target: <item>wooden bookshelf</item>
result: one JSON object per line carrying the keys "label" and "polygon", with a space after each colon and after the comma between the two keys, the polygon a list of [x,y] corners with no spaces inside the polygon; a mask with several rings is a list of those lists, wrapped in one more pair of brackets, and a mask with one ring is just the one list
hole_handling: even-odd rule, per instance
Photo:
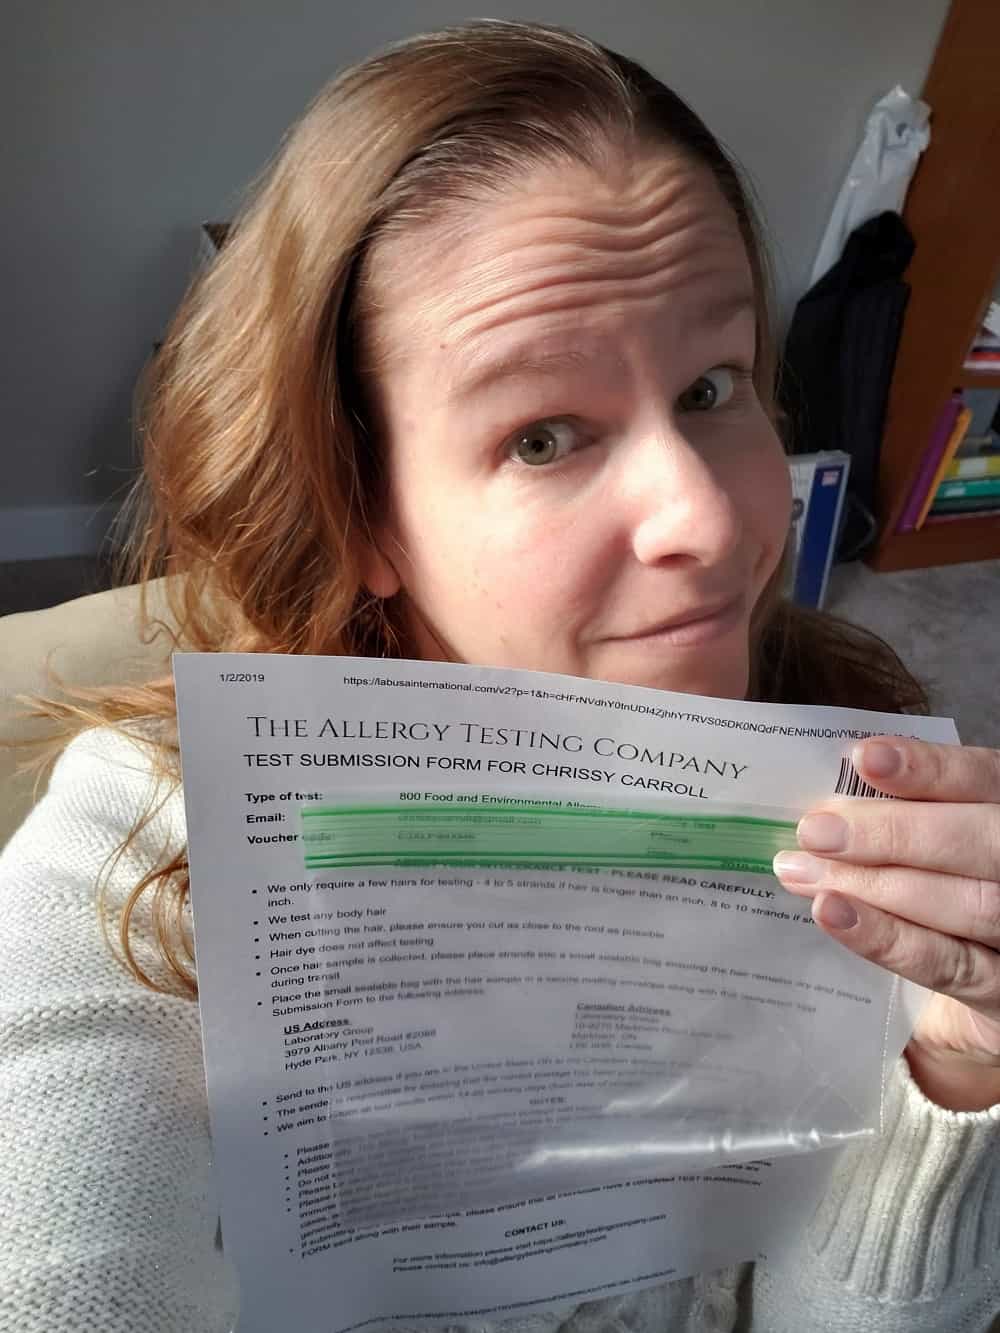
{"label": "wooden bookshelf", "polygon": [[888,571],[1000,557],[1000,517],[970,517],[904,534],[894,533],[938,414],[955,387],[1000,388],[1000,371],[974,371],[962,366],[1000,275],[1000,79],[997,72],[997,53],[1000,49],[1000,0],[953,0],[921,96],[931,107],[931,139],[910,186],[903,216],[917,243],[914,257],[905,276],[911,287],[889,398],[881,451],[878,496],[880,536],[868,559],[874,569]]}
{"label": "wooden bookshelf", "polygon": [[[957,381],[957,385],[964,388],[1000,388],[1000,369],[988,372],[963,370]],[[1000,162],[997,169],[1000,170]]]}

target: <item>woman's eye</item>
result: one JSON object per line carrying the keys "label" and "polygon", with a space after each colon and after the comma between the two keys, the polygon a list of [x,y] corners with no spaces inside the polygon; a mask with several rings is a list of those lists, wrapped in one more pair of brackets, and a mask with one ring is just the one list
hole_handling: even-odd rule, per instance
{"label": "woman's eye", "polygon": [[553,463],[565,456],[574,446],[576,439],[574,429],[566,422],[543,422],[533,424],[520,431],[512,438],[508,447],[509,455],[525,465],[536,467]]}
{"label": "woman's eye", "polygon": [[735,390],[735,378],[733,372],[723,367],[716,367],[702,375],[686,390],[680,396],[678,402],[684,410],[700,412],[709,411],[728,402],[732,397]]}

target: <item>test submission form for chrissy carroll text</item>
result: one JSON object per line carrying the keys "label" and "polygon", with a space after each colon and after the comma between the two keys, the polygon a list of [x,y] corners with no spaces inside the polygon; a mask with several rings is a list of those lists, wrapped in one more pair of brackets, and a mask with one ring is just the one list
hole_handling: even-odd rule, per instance
{"label": "test submission form for chrissy carroll text", "polygon": [[796,815],[831,794],[867,795],[847,759],[853,740],[882,731],[953,743],[951,721],[702,698],[538,673],[415,662],[291,656],[188,654],[174,656],[207,1082],[224,1242],[240,1273],[242,1333],[332,1333],[473,1318],[505,1318],[575,1304],[774,1253],[804,1226],[842,1145],[877,1133],[884,1071],[904,1046],[923,995],[826,939],[769,872],[774,851],[793,846]]}

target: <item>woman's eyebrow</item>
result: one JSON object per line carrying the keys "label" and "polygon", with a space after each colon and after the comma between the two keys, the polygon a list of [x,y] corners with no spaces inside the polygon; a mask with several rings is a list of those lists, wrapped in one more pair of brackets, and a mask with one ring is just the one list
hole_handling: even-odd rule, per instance
{"label": "woman's eyebrow", "polygon": [[449,389],[448,397],[451,402],[471,397],[484,388],[504,380],[534,377],[553,377],[570,370],[577,370],[593,362],[595,353],[574,349],[554,351],[531,345],[527,345],[499,357],[477,361],[467,373],[459,377]]}
{"label": "woman's eyebrow", "polygon": [[[603,358],[597,346],[587,350],[576,348],[548,350],[543,343],[533,342],[505,353],[498,357],[477,359],[464,374],[459,375],[448,390],[448,400],[453,403],[472,397],[485,388],[500,382],[513,379],[554,377],[569,370],[579,370]],[[748,313],[756,315],[756,300],[752,289],[740,288],[714,297],[692,310],[690,320],[692,327],[714,331],[731,323],[738,317]]]}

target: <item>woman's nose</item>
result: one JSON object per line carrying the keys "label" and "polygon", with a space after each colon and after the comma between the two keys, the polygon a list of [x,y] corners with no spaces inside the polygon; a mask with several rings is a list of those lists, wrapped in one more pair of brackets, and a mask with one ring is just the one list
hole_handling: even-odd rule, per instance
{"label": "woman's nose", "polygon": [[629,468],[628,485],[630,500],[633,551],[641,564],[654,565],[672,561],[683,563],[694,562],[710,568],[726,562],[738,549],[744,536],[741,509],[734,485],[733,469],[719,469],[675,427],[650,432],[638,443]]}

